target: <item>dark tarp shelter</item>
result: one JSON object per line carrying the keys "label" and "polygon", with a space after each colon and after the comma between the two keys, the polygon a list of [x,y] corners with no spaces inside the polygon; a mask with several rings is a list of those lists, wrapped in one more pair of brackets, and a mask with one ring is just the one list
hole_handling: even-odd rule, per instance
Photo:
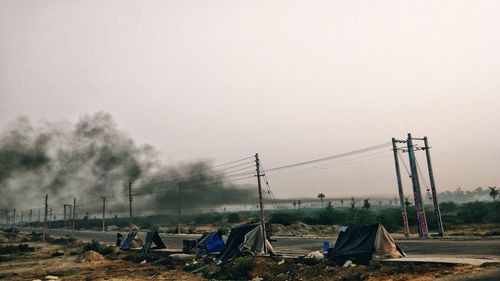
{"label": "dark tarp shelter", "polygon": [[261,226],[260,224],[247,224],[236,227],[232,229],[226,243],[225,249],[218,258],[217,263],[222,264],[232,260],[237,257],[241,256],[250,255],[256,256],[257,255],[262,255],[265,253],[264,248],[266,246],[269,253],[274,253],[270,243],[264,239]]}
{"label": "dark tarp shelter", "polygon": [[355,263],[361,264],[365,264],[373,258],[377,259],[386,258],[397,258],[405,256],[404,252],[399,248],[392,237],[381,224],[375,224],[371,225],[348,227],[341,230],[335,243],[334,248],[331,248],[329,253],[328,258],[340,263],[350,260]]}
{"label": "dark tarp shelter", "polygon": [[137,229],[133,229],[132,231],[128,233],[120,248],[120,249],[125,250],[132,248],[142,247],[144,243],[142,239],[139,234]]}
{"label": "dark tarp shelter", "polygon": [[195,251],[200,255],[210,254],[214,254],[219,253],[223,251],[225,247],[225,244],[222,238],[222,235],[218,232],[205,232],[200,239],[199,238],[195,247]]}
{"label": "dark tarp shelter", "polygon": [[148,253],[151,248],[151,247],[154,242],[155,247],[152,249],[164,249],[167,247],[164,243],[156,230],[152,230],[154,231],[148,231],[146,237],[144,244],[142,248],[141,253]]}

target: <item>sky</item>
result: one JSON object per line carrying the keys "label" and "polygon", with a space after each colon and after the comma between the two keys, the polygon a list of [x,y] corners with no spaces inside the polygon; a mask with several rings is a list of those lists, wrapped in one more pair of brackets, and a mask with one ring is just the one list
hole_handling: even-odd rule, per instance
{"label": "sky", "polygon": [[[428,136],[438,191],[500,185],[500,3],[496,1],[251,1],[129,1],[38,1],[2,0],[0,4],[0,130],[7,128],[19,115],[27,116],[34,122],[66,120],[76,122],[80,116],[100,111],[109,112],[120,129],[127,132],[140,144],[147,143],[156,147],[163,162],[169,164],[207,159],[222,163],[259,153],[265,169],[337,154],[388,142],[394,137],[402,139],[410,132],[417,137]],[[386,148],[351,160],[333,161],[267,175],[275,197],[316,196],[320,191],[328,197],[398,194],[391,151]],[[418,151],[419,160],[425,172],[425,157]],[[410,192],[409,180],[405,175],[405,191]]]}

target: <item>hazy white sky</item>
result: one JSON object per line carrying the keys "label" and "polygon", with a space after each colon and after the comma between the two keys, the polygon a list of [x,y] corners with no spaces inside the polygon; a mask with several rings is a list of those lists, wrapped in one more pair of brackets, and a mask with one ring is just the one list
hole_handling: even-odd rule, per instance
{"label": "hazy white sky", "polygon": [[[417,136],[427,135],[431,142],[435,173],[439,190],[500,185],[500,2],[496,1],[226,1],[38,1],[2,0],[0,4],[0,129],[21,114],[35,120],[77,120],[80,115],[102,110],[111,113],[119,126],[140,143],[152,143],[161,153],[161,158],[168,163],[198,159],[212,159],[216,162],[225,162],[259,152],[266,168],[335,154],[390,141],[391,136],[403,138],[408,131]],[[280,176],[269,173],[271,186],[278,197],[313,196],[322,191],[327,197],[367,194],[397,194],[392,156],[387,150],[386,157],[368,156],[369,160],[351,163],[324,163],[331,168],[303,174]],[[406,193],[411,188],[406,180]]]}

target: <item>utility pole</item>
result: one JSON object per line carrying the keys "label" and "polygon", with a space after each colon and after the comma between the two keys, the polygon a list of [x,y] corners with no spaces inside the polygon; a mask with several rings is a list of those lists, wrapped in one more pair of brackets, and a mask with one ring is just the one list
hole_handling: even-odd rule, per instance
{"label": "utility pole", "polygon": [[132,193],[132,182],[129,182],[128,188],[129,190],[129,224],[131,229],[133,224],[132,209],[132,200],[133,202]]}
{"label": "utility pole", "polygon": [[415,205],[417,216],[419,235],[421,237],[428,237],[428,231],[426,217],[422,199],[420,185],[416,163],[414,148],[412,137],[410,133],[408,133],[407,145],[408,149],[408,153],[411,171],[411,177],[413,188],[415,201]]}
{"label": "utility pole", "polygon": [[14,207],[13,212],[13,228],[17,227],[16,226],[16,210]]}
{"label": "utility pole", "polygon": [[75,239],[75,232],[76,216],[76,198],[74,198],[73,210],[72,213],[73,217],[72,224],[72,238]]}
{"label": "utility pole", "polygon": [[105,217],[106,201],[106,197],[104,196],[101,197],[103,203],[102,216],[102,231],[105,232]]}
{"label": "utility pole", "polygon": [[63,210],[64,216],[64,228],[68,227],[67,226],[67,221],[66,206],[68,205],[64,204],[63,206],[64,212]]}
{"label": "utility pole", "polygon": [[444,236],[444,229],[442,221],[441,214],[438,201],[436,188],[433,171],[430,154],[428,140],[426,136],[424,138],[424,145],[425,145],[424,149],[426,153],[426,157],[427,163],[430,182],[433,202],[436,220],[438,228],[438,235],[440,236]]}
{"label": "utility pole", "polygon": [[50,216],[49,214],[49,219],[48,228],[51,228],[52,216],[52,207],[50,207],[49,212]]}
{"label": "utility pole", "polygon": [[46,240],[47,234],[47,224],[48,206],[48,193],[45,198],[44,213],[44,218],[43,235],[43,242],[47,241]]}
{"label": "utility pole", "polygon": [[177,234],[181,234],[181,221],[180,216],[181,218],[181,203],[182,199],[181,192],[181,186],[182,184],[180,180],[178,183],[178,205],[177,222]]}
{"label": "utility pole", "polygon": [[31,232],[30,230],[31,233],[32,231],[32,209],[30,209],[29,216],[29,224]]}
{"label": "utility pole", "polygon": [[259,158],[258,153],[255,154],[256,170],[257,175],[258,191],[259,195],[260,215],[260,222],[262,230],[262,233],[264,241],[264,253],[268,254],[267,253],[267,249],[266,242],[267,239],[266,236],[265,225],[264,210],[262,192],[261,181],[260,166],[260,162]]}
{"label": "utility pole", "polygon": [[407,214],[406,207],[404,203],[404,194],[402,182],[401,178],[399,162],[398,155],[397,143],[398,141],[394,138],[392,138],[392,141],[394,158],[396,173],[398,187],[399,195],[400,202],[402,215],[403,229],[405,237],[408,238],[409,236],[409,230]]}

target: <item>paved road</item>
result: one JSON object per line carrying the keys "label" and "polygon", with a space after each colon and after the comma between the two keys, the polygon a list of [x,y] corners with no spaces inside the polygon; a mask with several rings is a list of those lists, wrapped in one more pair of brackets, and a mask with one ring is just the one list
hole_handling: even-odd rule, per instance
{"label": "paved road", "polygon": [[[458,257],[489,257],[500,258],[500,240],[484,240],[397,240],[398,245],[409,255],[446,255]],[[275,241],[271,243],[278,253],[294,255],[302,255],[311,251],[320,250],[322,246],[323,239],[305,238],[279,238]],[[116,237],[116,232],[82,231],[77,231],[76,235],[78,239],[89,241],[95,239],[105,243],[114,244]],[[201,235],[193,235],[185,234],[181,235],[167,234],[160,234],[168,248],[182,249],[182,240],[187,239],[196,239]],[[50,229],[49,234],[53,236],[62,236],[71,235],[71,231],[64,229]],[[335,240],[329,240],[331,245],[335,244]],[[140,234],[145,238],[145,233]]]}

